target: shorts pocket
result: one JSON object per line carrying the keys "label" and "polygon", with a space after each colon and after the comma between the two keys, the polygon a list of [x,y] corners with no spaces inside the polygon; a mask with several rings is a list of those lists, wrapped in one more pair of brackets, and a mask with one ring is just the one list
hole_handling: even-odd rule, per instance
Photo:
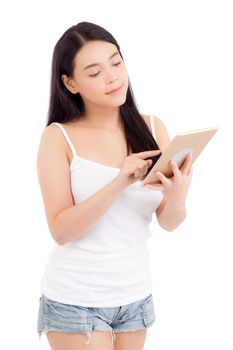
{"label": "shorts pocket", "polygon": [[155,319],[155,315],[154,308],[153,297],[151,293],[140,305],[140,306],[142,310],[142,314],[144,323],[146,327],[152,326],[151,325],[154,323]]}
{"label": "shorts pocket", "polygon": [[89,331],[91,326],[90,322],[88,322],[88,318],[89,312],[87,308],[81,306],[64,304],[50,299],[49,298],[45,298],[46,311],[48,316],[49,322],[49,327],[54,328],[68,330],[72,331],[74,330],[85,331]]}

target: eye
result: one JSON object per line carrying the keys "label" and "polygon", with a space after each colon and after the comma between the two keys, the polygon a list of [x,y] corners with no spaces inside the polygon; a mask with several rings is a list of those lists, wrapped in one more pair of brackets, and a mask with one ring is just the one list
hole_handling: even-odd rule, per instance
{"label": "eye", "polygon": [[100,72],[95,73],[97,74],[89,75],[90,77],[94,77],[98,75],[99,73]]}
{"label": "eye", "polygon": [[[100,72],[98,72],[92,75],[88,75],[91,77],[94,77],[98,75]],[[119,62],[115,64],[112,65],[115,66],[119,65],[122,61]]]}

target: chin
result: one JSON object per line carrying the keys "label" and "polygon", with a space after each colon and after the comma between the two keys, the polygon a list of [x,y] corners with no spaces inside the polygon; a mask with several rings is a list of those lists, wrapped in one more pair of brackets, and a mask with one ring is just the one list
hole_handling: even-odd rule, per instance
{"label": "chin", "polygon": [[115,101],[115,103],[110,104],[111,106],[116,107],[120,106],[124,104],[126,100],[126,97],[122,98],[117,101]]}
{"label": "chin", "polygon": [[126,101],[126,95],[125,97],[122,101],[118,106],[124,105]]}

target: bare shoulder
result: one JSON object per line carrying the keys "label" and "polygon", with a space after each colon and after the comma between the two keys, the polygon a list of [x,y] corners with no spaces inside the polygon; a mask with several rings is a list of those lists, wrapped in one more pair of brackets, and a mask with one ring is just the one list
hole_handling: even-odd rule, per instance
{"label": "bare shoulder", "polygon": [[53,238],[57,241],[57,235],[54,229],[54,225],[55,219],[59,212],[68,207],[73,206],[73,201],[70,183],[70,171],[69,162],[64,145],[63,136],[61,131],[57,125],[51,124],[43,130],[38,148],[37,159],[37,173],[44,204],[48,225]]}
{"label": "bare shoulder", "polygon": [[[159,147],[162,151],[165,149],[170,142],[170,138],[167,126],[165,124],[159,117],[155,116],[153,116],[153,120],[155,132],[156,140]],[[142,115],[143,118],[150,129],[151,129],[150,120],[150,116],[148,115]]]}
{"label": "bare shoulder", "polygon": [[50,126],[45,127],[43,131],[42,130],[41,140],[46,140],[48,141],[55,138],[59,139],[59,137],[60,133],[59,128],[56,124],[53,123],[49,125]]}
{"label": "bare shoulder", "polygon": [[51,168],[53,169],[57,167],[60,167],[68,173],[69,167],[69,161],[67,156],[65,144],[66,140],[65,140],[59,127],[55,124],[51,124],[45,128],[42,132],[39,143],[37,155],[37,168],[39,180],[44,180],[45,174]]}
{"label": "bare shoulder", "polygon": [[52,153],[54,149],[59,155],[66,155],[67,160],[68,160],[67,151],[67,143],[60,128],[60,127],[55,124],[52,123],[43,130],[41,135],[39,148],[38,152],[42,151],[44,149],[49,149]]}
{"label": "bare shoulder", "polygon": [[[60,138],[61,132],[60,128],[59,127],[59,126],[54,123],[52,123],[48,126],[44,128],[46,129],[43,130],[42,136],[44,136],[44,135],[48,137],[55,137]],[[63,125],[62,123],[59,124]]]}

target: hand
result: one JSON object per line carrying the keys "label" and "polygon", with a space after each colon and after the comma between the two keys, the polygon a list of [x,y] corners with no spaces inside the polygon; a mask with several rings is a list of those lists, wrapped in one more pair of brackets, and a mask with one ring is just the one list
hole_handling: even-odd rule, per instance
{"label": "hand", "polygon": [[170,161],[171,168],[174,175],[170,179],[160,172],[155,173],[159,178],[162,184],[145,185],[144,187],[162,191],[165,199],[170,202],[180,204],[185,203],[187,192],[191,182],[193,171],[193,167],[191,167],[192,153],[189,153],[186,157],[181,167],[179,169],[174,161]]}
{"label": "hand", "polygon": [[140,178],[147,173],[148,169],[152,164],[152,160],[150,159],[145,159],[145,158],[158,156],[157,155],[162,152],[159,150],[149,150],[151,151],[146,151],[135,153],[130,154],[129,156],[125,158],[122,168],[121,168],[119,173],[116,178],[124,187],[126,187],[137,181]]}

